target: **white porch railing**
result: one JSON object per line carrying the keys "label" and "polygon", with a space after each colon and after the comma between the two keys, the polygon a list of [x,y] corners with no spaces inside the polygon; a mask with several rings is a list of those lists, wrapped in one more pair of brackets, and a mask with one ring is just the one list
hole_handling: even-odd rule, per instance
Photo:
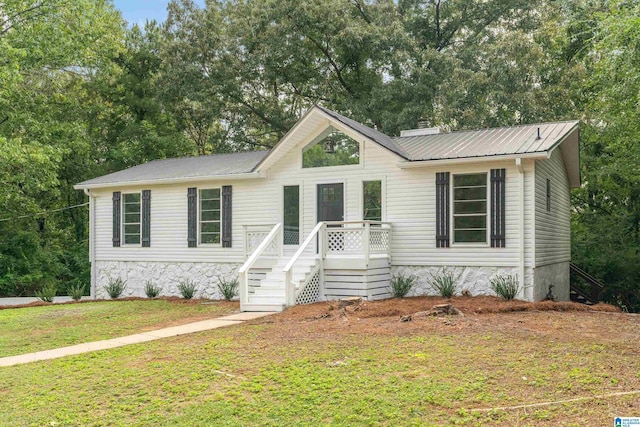
{"label": "white porch railing", "polygon": [[[297,296],[296,293],[295,284],[292,280],[292,269],[301,256],[305,251],[315,240],[316,236],[320,239],[318,242],[320,248],[323,244],[321,231],[324,227],[324,222],[319,222],[310,233],[283,270],[285,274],[285,285],[286,305],[289,306],[295,305]],[[311,269],[314,274],[319,274],[318,281],[318,286],[320,286],[322,282],[322,274],[323,268],[322,261],[322,257],[318,257],[318,264]],[[305,286],[309,283],[309,277],[308,275],[299,290],[299,293],[304,291]]]}
{"label": "white porch railing", "polygon": [[[243,265],[239,269],[239,276],[240,286],[239,293],[241,306],[248,303],[249,283],[249,271],[260,257],[266,254],[277,256],[281,254],[282,234],[282,224],[278,223],[268,232],[254,250],[250,251],[251,254]],[[259,238],[254,236],[250,239],[247,236],[251,227],[265,227],[263,226],[245,226],[245,247],[247,247],[248,241]],[[260,236],[259,232],[255,231],[255,236]]]}
{"label": "white porch railing", "polygon": [[375,221],[343,221],[341,222],[326,222],[323,235],[325,235],[321,259],[330,256],[359,256],[364,257],[366,263],[368,264],[371,257],[382,255],[391,256],[391,223]]}
{"label": "white porch railing", "polygon": [[[245,256],[249,257],[265,239],[273,228],[275,224],[256,224],[254,225],[243,225],[244,246],[245,250]],[[279,256],[280,254],[280,250],[281,240],[272,240],[268,247],[265,248],[264,255]]]}

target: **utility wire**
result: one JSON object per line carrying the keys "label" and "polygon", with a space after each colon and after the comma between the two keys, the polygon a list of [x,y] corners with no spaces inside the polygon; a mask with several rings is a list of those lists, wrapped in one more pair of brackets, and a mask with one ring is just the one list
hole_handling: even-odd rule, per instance
{"label": "utility wire", "polygon": [[47,211],[40,212],[35,214],[24,215],[15,217],[0,219],[0,222],[4,222],[17,219],[29,218],[30,217],[35,217],[43,215],[50,213],[62,211],[84,206],[89,205],[89,202],[85,202],[85,203],[67,207],[63,208],[55,209]]}

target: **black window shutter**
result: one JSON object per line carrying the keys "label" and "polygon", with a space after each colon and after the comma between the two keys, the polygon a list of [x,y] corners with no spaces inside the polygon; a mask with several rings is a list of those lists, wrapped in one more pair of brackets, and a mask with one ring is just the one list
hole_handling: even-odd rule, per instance
{"label": "black window shutter", "polygon": [[505,181],[506,173],[505,169],[492,169],[491,174],[491,247],[505,247],[506,240],[505,229]]}
{"label": "black window shutter", "polygon": [[232,247],[232,186],[222,186],[222,247],[228,248]]}
{"label": "black window shutter", "polygon": [[113,192],[113,228],[113,234],[112,241],[113,247],[121,247],[121,202],[120,204],[121,196],[121,192]]}
{"label": "black window shutter", "polygon": [[441,248],[450,246],[450,217],[449,210],[450,202],[449,172],[442,172],[440,173],[436,173],[436,247]]}
{"label": "black window shutter", "polygon": [[150,206],[151,190],[142,190],[142,202],[141,211],[142,209],[141,228],[142,226],[141,235],[142,247],[150,247]]}
{"label": "black window shutter", "polygon": [[197,214],[198,216],[197,207],[197,188],[188,188],[188,247],[197,247]]}

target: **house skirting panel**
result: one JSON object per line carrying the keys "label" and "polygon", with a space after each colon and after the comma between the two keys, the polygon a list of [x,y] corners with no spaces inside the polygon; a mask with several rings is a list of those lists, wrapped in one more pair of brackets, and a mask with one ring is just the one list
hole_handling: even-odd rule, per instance
{"label": "house skirting panel", "polygon": [[240,265],[235,263],[190,263],[184,262],[180,263],[146,262],[112,261],[95,261],[96,271],[96,298],[109,298],[105,288],[109,281],[118,277],[126,281],[126,288],[122,295],[124,297],[134,296],[139,297],[145,297],[145,287],[147,280],[162,287],[161,296],[180,296],[178,286],[181,281],[188,280],[196,283],[197,287],[196,298],[223,299],[216,285],[220,278],[231,279],[239,277],[237,271]]}
{"label": "house skirting panel", "polygon": [[326,300],[336,300],[341,298],[358,296],[368,300],[375,300],[388,298],[391,296],[390,291],[390,279],[391,281],[390,266],[386,266],[371,268],[365,270],[351,269],[324,269],[323,295]]}
{"label": "house skirting panel", "polygon": [[549,285],[553,285],[552,292],[557,301],[569,301],[570,297],[570,268],[569,261],[564,262],[540,266],[534,268],[534,298],[536,301],[543,300],[546,296],[549,290]]}

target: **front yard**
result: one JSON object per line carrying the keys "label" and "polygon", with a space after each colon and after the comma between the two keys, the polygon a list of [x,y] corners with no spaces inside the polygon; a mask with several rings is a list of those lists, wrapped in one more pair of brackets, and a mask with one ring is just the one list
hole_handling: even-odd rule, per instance
{"label": "front yard", "polygon": [[177,300],[143,300],[90,302],[32,307],[0,309],[0,357],[10,356],[93,341],[113,338],[129,334],[225,315],[238,310],[238,303],[213,302],[205,304],[197,300]]}
{"label": "front yard", "polygon": [[[640,394],[596,398],[592,396],[640,390],[640,317],[618,313],[581,311],[531,311],[495,313],[470,309],[470,300],[454,299],[453,304],[464,308],[465,316],[416,317],[401,323],[399,316],[417,308],[427,309],[440,301],[426,298],[389,301],[370,311],[371,302],[360,310],[345,310],[323,303],[288,310],[283,313],[239,325],[127,347],[8,368],[0,368],[0,425],[109,425],[197,426],[366,425],[506,425],[592,426],[612,425],[614,416],[637,416],[640,412]],[[521,409],[489,409],[538,402],[561,401],[584,397],[588,399]]]}

